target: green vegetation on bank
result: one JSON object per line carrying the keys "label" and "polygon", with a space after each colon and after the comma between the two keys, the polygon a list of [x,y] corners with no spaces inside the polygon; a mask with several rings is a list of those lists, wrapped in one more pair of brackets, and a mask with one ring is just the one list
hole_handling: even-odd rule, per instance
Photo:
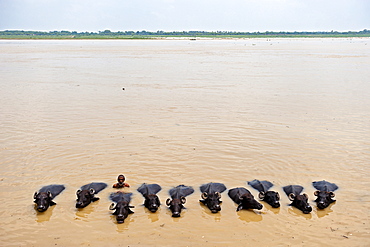
{"label": "green vegetation on bank", "polygon": [[123,31],[113,32],[109,30],[101,31],[97,32],[55,31],[44,32],[40,31],[28,31],[10,30],[0,31],[0,39],[141,39],[164,38],[178,38],[182,37],[197,38],[195,37],[204,38],[291,38],[314,37],[320,38],[331,37],[370,37],[370,30],[365,29],[362,31],[356,31],[339,32],[335,31],[327,32],[251,32],[242,32],[220,31],[213,32],[205,31],[175,31],[171,32],[159,31],[155,32],[145,31]]}

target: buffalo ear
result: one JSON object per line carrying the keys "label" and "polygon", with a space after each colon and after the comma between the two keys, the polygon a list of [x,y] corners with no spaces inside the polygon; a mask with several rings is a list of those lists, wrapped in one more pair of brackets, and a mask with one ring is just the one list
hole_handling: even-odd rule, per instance
{"label": "buffalo ear", "polygon": [[89,191],[90,194],[93,195],[95,194],[95,191],[92,187]]}
{"label": "buffalo ear", "polygon": [[294,193],[290,193],[288,196],[289,200],[293,201],[295,198],[296,197]]}
{"label": "buffalo ear", "polygon": [[208,194],[205,192],[204,191],[201,195],[201,198],[205,200],[206,199],[208,198]]}
{"label": "buffalo ear", "polygon": [[112,203],[109,207],[109,210],[114,210],[116,205],[114,204],[116,203]]}
{"label": "buffalo ear", "polygon": [[319,191],[318,190],[314,192],[314,196],[318,196],[319,195]]}
{"label": "buffalo ear", "polygon": [[262,200],[265,198],[265,194],[262,190],[258,195],[258,197],[261,201]]}
{"label": "buffalo ear", "polygon": [[329,192],[330,197],[333,198],[335,197],[335,193],[333,192]]}
{"label": "buffalo ear", "polygon": [[166,205],[169,206],[170,206],[171,200],[169,197],[166,201]]}
{"label": "buffalo ear", "polygon": [[32,198],[36,199],[38,194],[38,192],[35,192],[34,195],[34,197]]}
{"label": "buffalo ear", "polygon": [[186,203],[186,198],[185,197],[181,197],[181,203],[184,204]]}
{"label": "buffalo ear", "polygon": [[76,195],[79,195],[81,191],[82,190],[77,190],[76,193]]}
{"label": "buffalo ear", "polygon": [[221,193],[217,192],[215,192],[215,194],[218,198],[219,200],[221,197]]}

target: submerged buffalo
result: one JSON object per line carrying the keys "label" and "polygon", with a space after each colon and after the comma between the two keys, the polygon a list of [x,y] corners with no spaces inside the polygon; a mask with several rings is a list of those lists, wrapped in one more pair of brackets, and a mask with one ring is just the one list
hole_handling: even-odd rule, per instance
{"label": "submerged buffalo", "polygon": [[313,182],[313,186],[318,190],[313,193],[317,197],[315,201],[317,203],[317,207],[320,209],[324,209],[330,205],[332,203],[336,201],[336,200],[332,199],[335,197],[334,191],[338,189],[338,187],[336,184],[323,180],[324,181],[319,181]]}
{"label": "submerged buffalo", "polygon": [[292,202],[291,205],[299,209],[304,213],[307,214],[311,212],[312,211],[312,207],[309,205],[308,200],[308,195],[306,194],[299,194],[302,192],[303,188],[302,186],[298,185],[289,185],[282,188],[288,197]]}
{"label": "submerged buffalo", "polygon": [[260,181],[256,179],[247,183],[255,189],[259,191],[259,196],[258,194],[259,199],[264,201],[274,208],[279,208],[280,206],[280,201],[279,203],[280,197],[280,196],[278,192],[273,191],[269,191],[269,189],[274,185],[270,182],[265,180],[264,181]]}
{"label": "submerged buffalo", "polygon": [[228,193],[229,197],[238,205],[236,212],[242,209],[256,209],[261,210],[263,207],[263,205],[256,201],[250,191],[245,188],[241,187],[237,187],[229,190]]}
{"label": "submerged buffalo", "polygon": [[161,190],[161,186],[157,184],[148,184],[144,183],[136,190],[139,192],[143,195],[145,199],[144,202],[144,206],[149,210],[152,212],[156,212],[158,209],[160,205],[160,201],[158,196],[156,194]]}
{"label": "submerged buffalo", "polygon": [[81,187],[76,193],[77,197],[76,208],[83,208],[90,204],[92,202],[99,200],[99,198],[94,196],[96,195],[94,194],[98,194],[99,192],[107,187],[107,184],[105,183],[94,183],[87,184]]}
{"label": "submerged buffalo", "polygon": [[222,210],[221,209],[220,203],[222,203],[222,201],[220,201],[221,195],[221,193],[225,191],[226,189],[225,185],[221,183],[214,183],[210,183],[201,185],[200,188],[202,200],[199,200],[210,209],[212,213],[216,213]]}
{"label": "submerged buffalo", "polygon": [[185,207],[182,205],[186,203],[186,199],[185,197],[193,193],[194,191],[193,187],[182,185],[172,188],[169,192],[171,199],[169,197],[166,201],[166,205],[168,206],[172,213],[172,217],[180,217],[181,209]]}
{"label": "submerged buffalo", "polygon": [[49,207],[55,205],[56,203],[52,201],[55,197],[61,193],[65,188],[65,186],[64,185],[60,185],[52,184],[53,185],[48,185],[43,187],[37,192],[35,192],[34,197],[35,202],[37,211],[42,212],[46,211]]}
{"label": "submerged buffalo", "polygon": [[126,193],[119,191],[120,192],[112,193],[110,194],[110,198],[114,203],[111,204],[109,208],[111,210],[115,210],[113,214],[114,215],[116,216],[117,223],[119,224],[124,223],[124,220],[128,217],[128,213],[129,214],[135,213],[130,209],[135,207],[129,205],[131,200],[132,193]]}

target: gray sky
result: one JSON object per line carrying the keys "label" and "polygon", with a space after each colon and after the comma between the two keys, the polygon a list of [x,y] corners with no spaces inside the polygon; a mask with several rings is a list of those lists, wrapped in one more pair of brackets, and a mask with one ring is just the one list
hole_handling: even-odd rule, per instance
{"label": "gray sky", "polygon": [[102,31],[108,29],[112,31],[139,31],[143,30],[152,31],[162,30],[167,31],[188,31],[193,30],[216,31],[246,31],[250,32],[259,31],[342,31],[370,29],[370,0],[0,0],[0,30],[30,30],[51,31],[56,30],[81,31]]}

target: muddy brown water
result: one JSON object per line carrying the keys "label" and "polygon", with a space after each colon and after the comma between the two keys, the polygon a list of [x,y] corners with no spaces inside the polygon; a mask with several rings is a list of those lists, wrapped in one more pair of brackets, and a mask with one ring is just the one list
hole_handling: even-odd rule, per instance
{"label": "muddy brown water", "polygon": [[[0,127],[0,147],[1,246],[321,246],[370,246],[370,188],[370,38],[358,39],[304,39],[186,40],[102,40],[80,41],[22,40],[0,41]],[[245,183],[256,178],[273,182],[282,199],[280,209],[274,209],[264,203],[262,211],[244,210],[236,213],[236,205],[223,193],[222,212],[213,214],[199,203],[200,196],[199,187],[202,183],[221,182],[229,188],[245,186],[257,197],[257,192]],[[130,215],[123,224],[117,224],[109,211],[111,187],[119,173],[124,173],[131,188],[124,190],[133,193],[134,214]],[[194,186],[195,193],[189,196],[180,218],[173,218],[164,203],[169,189],[179,184]],[[41,187],[53,183],[62,183],[67,189],[54,200],[57,204],[44,213],[37,213],[34,208],[33,193]],[[81,210],[75,208],[75,192],[81,186],[92,181],[109,183],[109,188],[99,193],[100,200]],[[324,210],[318,210],[314,203],[312,181],[324,180],[337,183],[336,202]],[[313,209],[312,214],[303,214],[291,206],[281,187],[290,184],[300,184],[309,196]],[[157,213],[152,214],[142,206],[143,198],[136,190],[142,182],[159,184],[163,187],[159,195],[163,204]]]}

